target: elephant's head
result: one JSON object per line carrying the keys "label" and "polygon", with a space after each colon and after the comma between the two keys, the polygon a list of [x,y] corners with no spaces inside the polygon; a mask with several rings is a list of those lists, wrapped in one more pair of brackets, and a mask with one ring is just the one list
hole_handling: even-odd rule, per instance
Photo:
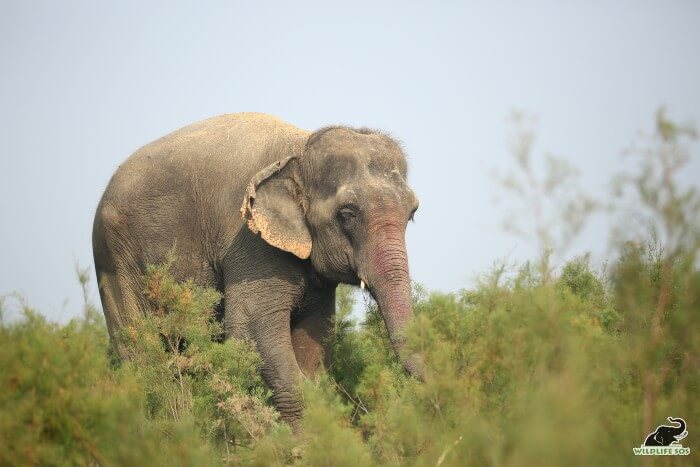
{"label": "elephant's head", "polygon": [[[312,134],[306,141],[302,154],[282,155],[279,161],[260,172],[251,182],[241,211],[250,228],[270,244],[304,259],[309,258],[314,270],[321,276],[331,281],[366,286],[379,304],[394,347],[400,356],[405,340],[405,329],[412,316],[412,299],[405,239],[405,227],[418,208],[418,199],[407,183],[407,163],[400,146],[388,136],[371,130],[340,127],[329,127]],[[418,355],[402,356],[405,368],[418,377],[423,377],[423,363]]]}

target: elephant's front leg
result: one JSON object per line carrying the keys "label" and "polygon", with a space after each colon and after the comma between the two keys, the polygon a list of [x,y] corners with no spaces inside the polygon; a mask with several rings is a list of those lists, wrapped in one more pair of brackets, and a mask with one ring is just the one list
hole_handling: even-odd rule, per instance
{"label": "elephant's front leg", "polygon": [[306,293],[299,317],[291,322],[291,338],[297,362],[305,375],[310,378],[314,378],[319,369],[323,366],[327,369],[330,368],[331,363],[333,324],[333,319],[335,312],[335,284],[331,287],[323,288],[310,288]]}
{"label": "elephant's front leg", "polygon": [[303,411],[303,404],[297,387],[303,377],[295,357],[290,334],[290,315],[292,308],[301,300],[301,292],[286,280],[274,278],[269,278],[248,282],[235,284],[227,287],[225,301],[227,335],[240,338],[247,337],[253,341],[262,359],[263,365],[261,370],[263,378],[273,391],[273,402],[282,419],[290,425],[294,431],[298,431]]}
{"label": "elephant's front leg", "polygon": [[273,391],[273,401],[283,420],[289,424],[294,431],[298,430],[303,413],[303,405],[298,386],[302,380],[303,376],[296,360],[291,340],[289,322],[289,311],[276,313],[270,313],[255,320],[251,327],[251,334],[263,361],[262,376]]}

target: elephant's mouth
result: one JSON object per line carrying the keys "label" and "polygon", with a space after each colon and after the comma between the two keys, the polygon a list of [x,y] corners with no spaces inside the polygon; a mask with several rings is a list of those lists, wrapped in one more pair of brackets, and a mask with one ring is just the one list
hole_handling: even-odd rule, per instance
{"label": "elephant's mouth", "polygon": [[[366,292],[377,305],[378,305],[379,301],[377,297],[374,289],[365,282],[360,279],[360,283],[359,281],[358,286],[360,288],[362,292]],[[364,288],[362,285],[364,282]]]}
{"label": "elephant's mouth", "polygon": [[360,280],[359,287],[362,291],[366,291],[368,293],[376,300],[372,291],[368,284],[362,280]]}
{"label": "elephant's mouth", "polygon": [[376,298],[374,294],[372,289],[368,283],[358,275],[357,281],[356,285],[363,291],[365,291],[369,293],[376,302]]}

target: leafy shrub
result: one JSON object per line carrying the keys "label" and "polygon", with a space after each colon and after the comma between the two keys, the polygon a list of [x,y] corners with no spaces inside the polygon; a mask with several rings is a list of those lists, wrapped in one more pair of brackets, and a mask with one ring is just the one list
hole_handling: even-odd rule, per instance
{"label": "leafy shrub", "polygon": [[146,393],[148,418],[157,422],[164,429],[184,418],[192,418],[204,438],[232,458],[236,446],[245,445],[259,438],[278,423],[278,415],[268,403],[271,393],[264,385],[260,375],[261,360],[251,343],[234,339],[221,342],[223,331],[222,324],[215,319],[214,310],[221,297],[216,291],[196,286],[192,281],[177,283],[170,274],[169,263],[148,267],[145,279],[145,294],[151,305],[152,313],[139,317],[121,333],[120,339],[129,353],[125,366],[138,375]]}
{"label": "leafy shrub", "polygon": [[185,422],[173,426],[166,436],[144,416],[144,389],[132,371],[112,371],[107,353],[107,334],[102,324],[77,319],[64,326],[50,323],[30,309],[25,309],[23,319],[0,327],[0,338],[4,345],[0,357],[0,465],[200,465],[214,462],[214,452],[199,440],[192,424]]}

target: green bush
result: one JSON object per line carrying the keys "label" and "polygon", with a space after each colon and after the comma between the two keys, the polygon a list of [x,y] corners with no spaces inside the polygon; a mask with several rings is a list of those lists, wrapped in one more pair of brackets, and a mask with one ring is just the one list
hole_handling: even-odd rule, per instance
{"label": "green bush", "polygon": [[53,324],[31,310],[25,309],[23,319],[0,327],[3,350],[0,357],[0,465],[200,465],[215,462],[215,452],[200,441],[192,423],[184,422],[172,426],[166,434],[145,416],[145,392],[136,375],[129,371],[114,371],[110,364],[106,330],[101,324],[78,319],[64,326]]}
{"label": "green bush", "polygon": [[258,439],[278,424],[278,413],[268,404],[272,392],[264,386],[260,373],[261,360],[251,343],[234,339],[222,341],[223,325],[215,319],[214,310],[221,297],[216,291],[196,286],[192,281],[177,283],[169,273],[169,263],[157,266],[149,266],[145,279],[145,294],[151,305],[152,313],[140,317],[121,333],[120,340],[129,353],[124,365],[137,376],[145,389],[147,416],[165,430],[182,419],[188,419],[198,427],[202,438],[218,449],[226,460],[234,460],[237,446],[245,446]]}

